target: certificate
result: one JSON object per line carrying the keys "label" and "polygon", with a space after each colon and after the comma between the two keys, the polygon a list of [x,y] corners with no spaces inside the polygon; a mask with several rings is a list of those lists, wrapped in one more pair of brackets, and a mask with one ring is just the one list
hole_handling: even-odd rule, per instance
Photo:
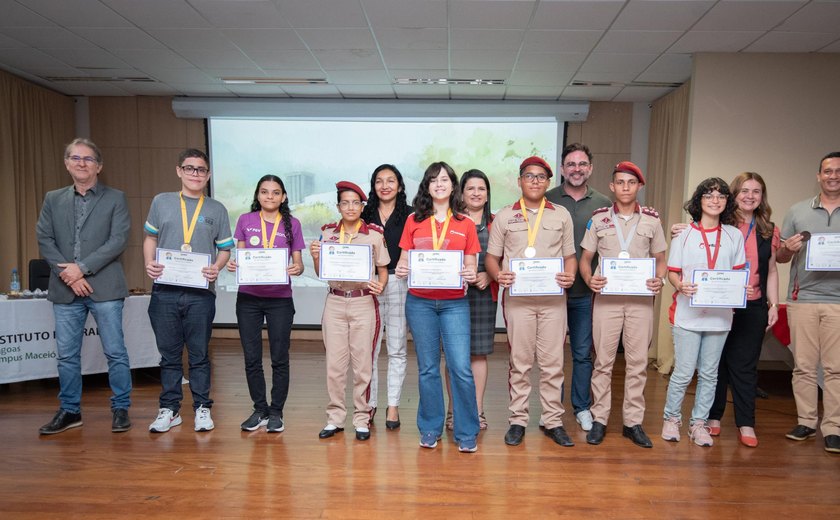
{"label": "certificate", "polygon": [[372,253],[371,246],[367,244],[343,244],[328,242],[321,245],[321,252],[319,260],[319,278],[323,280],[348,281],[367,282],[371,280],[372,268]]}
{"label": "certificate", "polygon": [[509,296],[560,295],[564,294],[564,289],[557,284],[555,276],[564,270],[564,264],[562,256],[553,258],[512,258],[509,263],[509,270],[515,273],[515,279],[509,290]]}
{"label": "certificate", "polygon": [[211,255],[202,253],[196,253],[156,248],[156,262],[165,266],[162,275],[156,279],[155,283],[208,289],[209,285],[208,281],[204,276],[202,268],[210,266]]}
{"label": "certificate", "polygon": [[813,233],[807,244],[806,259],[805,269],[817,271],[836,271],[840,270],[840,233]]}
{"label": "certificate", "polygon": [[463,268],[463,251],[439,250],[409,250],[409,266],[408,287],[422,289],[460,289],[464,286],[460,273]]}
{"label": "certificate", "polygon": [[692,283],[697,285],[697,291],[690,301],[690,307],[711,307],[746,308],[746,287],[748,282],[749,270],[698,270],[692,272]]}
{"label": "certificate", "polygon": [[289,284],[288,267],[288,248],[271,248],[269,249],[237,249],[236,253],[237,271],[236,269],[237,285],[285,285]]}
{"label": "certificate", "polygon": [[651,258],[601,258],[600,274],[607,278],[607,283],[600,293],[604,295],[631,295],[652,296],[655,294],[647,288],[647,280],[655,277],[655,260]]}

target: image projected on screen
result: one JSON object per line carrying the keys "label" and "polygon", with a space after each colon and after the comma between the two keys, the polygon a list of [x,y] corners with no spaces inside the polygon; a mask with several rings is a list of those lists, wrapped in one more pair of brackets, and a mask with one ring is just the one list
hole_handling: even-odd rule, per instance
{"label": "image projected on screen", "polygon": [[[554,168],[557,155],[558,123],[539,121],[413,121],[385,122],[228,119],[212,118],[209,123],[212,195],[227,207],[233,227],[241,214],[249,212],[258,179],[267,173],[279,176],[285,185],[292,215],[300,220],[306,244],[319,238],[321,225],[339,220],[336,204],[336,181],[350,180],[369,192],[371,173],[382,163],[394,164],[403,175],[408,203],[412,202],[426,167],[433,162],[444,161],[450,164],[459,176],[465,171],[475,168],[484,171],[490,178],[494,211],[518,199],[517,175],[519,162],[532,154],[544,157]],[[327,283],[317,279],[308,250],[302,253],[305,267],[304,275],[292,278],[296,310],[295,324],[319,325]],[[225,271],[219,278],[217,323],[235,323],[233,305],[237,289],[235,276]]]}

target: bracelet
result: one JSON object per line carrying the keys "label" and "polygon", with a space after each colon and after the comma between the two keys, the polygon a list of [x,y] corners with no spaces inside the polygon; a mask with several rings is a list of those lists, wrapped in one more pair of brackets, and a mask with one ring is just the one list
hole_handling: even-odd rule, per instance
{"label": "bracelet", "polygon": [[768,302],[768,309],[771,309],[775,307],[778,308],[779,305],[776,303],[772,303]]}

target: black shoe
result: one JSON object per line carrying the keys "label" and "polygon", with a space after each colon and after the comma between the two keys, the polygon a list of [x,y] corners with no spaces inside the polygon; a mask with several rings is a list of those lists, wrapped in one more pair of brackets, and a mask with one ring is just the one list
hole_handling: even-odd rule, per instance
{"label": "black shoe", "polygon": [[787,438],[792,440],[801,441],[807,440],[809,438],[815,437],[816,433],[816,430],[800,424],[798,424],[795,428],[785,435]]}
{"label": "black shoe", "polygon": [[523,440],[525,432],[525,427],[520,425],[511,425],[509,429],[505,435],[504,440],[505,444],[512,446],[516,446],[520,444]]}
{"label": "black shoe", "polygon": [[337,433],[344,431],[344,428],[335,427],[337,428],[330,429],[324,428],[319,433],[319,438],[324,439],[332,437]]}
{"label": "black shoe", "polygon": [[124,432],[130,430],[131,426],[131,422],[128,415],[128,410],[123,408],[118,408],[113,410],[112,428],[112,432],[116,433],[120,432]]}
{"label": "black shoe", "polygon": [[386,420],[385,424],[387,429],[392,431],[400,428],[401,424],[400,420],[398,419],[393,421],[389,420]]}
{"label": "black shoe", "polygon": [[246,420],[242,422],[240,426],[242,431],[250,431],[250,432],[258,430],[259,428],[267,425],[269,420],[269,416],[261,412],[254,411]]}
{"label": "black shoe", "polygon": [[371,433],[370,431],[356,430],[355,435],[356,439],[360,441],[366,441],[370,439]]}
{"label": "black shoe", "polygon": [[564,447],[569,447],[574,446],[574,443],[568,435],[563,426],[559,426],[552,428],[545,428],[544,431],[545,435],[549,437],[556,443]]}
{"label": "black shoe", "polygon": [[840,435],[827,435],[824,439],[825,447],[825,451],[832,453],[840,453]]}
{"label": "black shoe", "polygon": [[267,433],[279,433],[284,431],[285,427],[283,418],[277,415],[270,415],[266,427]]}
{"label": "black shoe", "polygon": [[640,424],[629,427],[624,425],[622,435],[627,438],[628,438],[635,444],[643,448],[652,448],[653,446],[652,442],[645,432]]}
{"label": "black shoe", "polygon": [[43,426],[39,430],[39,434],[44,435],[49,435],[61,433],[71,428],[79,427],[83,425],[82,418],[80,413],[73,413],[60,409],[49,423]]}
{"label": "black shoe", "polygon": [[372,407],[370,413],[370,417],[368,422],[368,426],[371,428],[374,427],[374,418],[376,414],[377,410],[377,408],[376,407]]}
{"label": "black shoe", "polygon": [[598,421],[594,421],[592,427],[586,436],[586,441],[588,444],[597,445],[601,444],[604,438],[606,426]]}

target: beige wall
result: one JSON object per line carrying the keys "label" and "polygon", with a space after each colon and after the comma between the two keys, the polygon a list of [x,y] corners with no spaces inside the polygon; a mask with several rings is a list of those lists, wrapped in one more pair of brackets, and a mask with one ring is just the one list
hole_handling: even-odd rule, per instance
{"label": "beige wall", "polygon": [[[840,150],[840,55],[836,54],[699,54],[695,58],[691,93],[685,200],[701,180],[717,175],[728,181],[742,171],[755,171],[763,176],[768,186],[769,201],[774,210],[773,219],[780,227],[787,210],[792,204],[815,194],[818,190],[816,179],[819,159],[830,151]],[[788,266],[780,266],[780,288],[784,299],[788,281]]]}
{"label": "beige wall", "polygon": [[125,192],[129,202],[132,226],[129,246],[122,259],[126,271],[129,287],[151,290],[151,282],[144,272],[142,251],[143,225],[153,197],[159,192],[179,190],[180,183],[176,175],[177,156],[185,148],[192,147],[204,150],[206,145],[204,124],[203,120],[177,119],[171,111],[171,97],[93,97],[89,99],[91,137],[101,149],[104,160],[104,167],[100,176],[104,182]]}

